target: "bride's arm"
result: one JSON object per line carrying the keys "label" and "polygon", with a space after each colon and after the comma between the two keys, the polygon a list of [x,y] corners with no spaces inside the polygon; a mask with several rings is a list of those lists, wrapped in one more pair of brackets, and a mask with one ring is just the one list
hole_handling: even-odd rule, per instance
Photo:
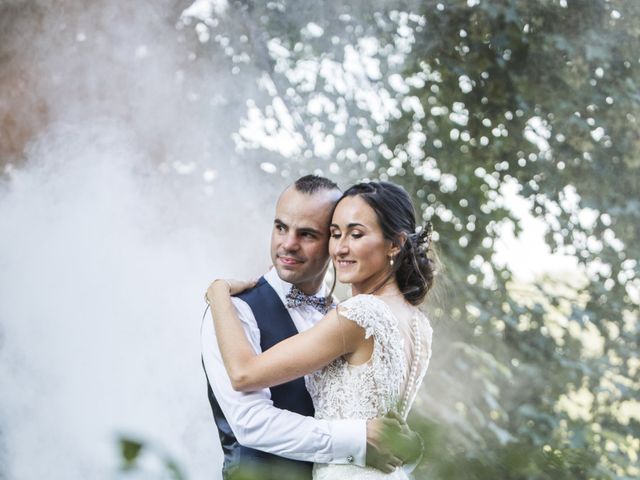
{"label": "bride's arm", "polygon": [[284,383],[315,371],[342,355],[353,352],[364,339],[364,330],[355,323],[340,318],[335,310],[331,311],[312,328],[280,342],[261,354],[256,354],[247,339],[244,331],[231,301],[229,284],[224,281],[216,281],[208,289],[207,296],[211,304],[211,311],[217,336],[217,340],[224,364],[234,389],[240,391],[251,391]]}

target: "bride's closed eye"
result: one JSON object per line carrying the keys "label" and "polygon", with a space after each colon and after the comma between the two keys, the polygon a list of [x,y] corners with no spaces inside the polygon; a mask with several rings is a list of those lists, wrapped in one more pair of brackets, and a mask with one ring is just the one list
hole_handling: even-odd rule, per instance
{"label": "bride's closed eye", "polygon": [[[354,239],[358,239],[364,236],[363,235],[363,234],[359,232],[353,232],[349,235]],[[331,238],[336,239],[340,239],[342,235],[340,232],[334,232],[330,234]]]}

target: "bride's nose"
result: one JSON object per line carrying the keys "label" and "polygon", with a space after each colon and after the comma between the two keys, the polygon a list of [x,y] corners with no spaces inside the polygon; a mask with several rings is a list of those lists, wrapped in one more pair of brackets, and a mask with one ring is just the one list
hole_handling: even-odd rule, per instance
{"label": "bride's nose", "polygon": [[335,254],[341,256],[342,256],[348,253],[348,244],[346,240],[347,239],[342,238],[337,241],[337,242],[334,248]]}

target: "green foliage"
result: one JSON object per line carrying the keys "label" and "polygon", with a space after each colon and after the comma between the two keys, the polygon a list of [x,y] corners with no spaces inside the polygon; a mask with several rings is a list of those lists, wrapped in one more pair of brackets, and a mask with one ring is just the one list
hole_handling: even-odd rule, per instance
{"label": "green foliage", "polygon": [[120,453],[120,458],[122,463],[120,468],[123,472],[132,471],[145,472],[144,461],[143,457],[149,458],[153,458],[159,466],[155,468],[153,474],[155,478],[165,478],[173,480],[182,480],[186,478],[176,461],[169,455],[151,442],[132,438],[127,436],[121,436],[118,441]]}
{"label": "green foliage", "polygon": [[[442,266],[439,290],[427,306],[435,325],[434,357],[414,422],[429,441],[421,471],[427,478],[527,479],[636,478],[640,428],[638,340],[640,193],[640,74],[640,3],[630,0],[494,0],[342,3],[235,2],[216,26],[217,35],[233,46],[232,64],[242,51],[252,60],[242,68],[255,70],[265,88],[263,96],[254,99],[271,132],[287,133],[295,147],[287,156],[240,133],[238,140],[250,167],[268,160],[285,179],[316,170],[348,183],[364,178],[389,180],[402,184],[413,196],[425,220],[433,220]],[[521,280],[518,264],[504,262],[500,250],[506,231],[520,232],[526,214],[545,222],[548,249],[573,258],[576,265],[564,274]],[[236,35],[239,23],[248,41]]]}
{"label": "green foliage", "polygon": [[565,479],[588,478],[588,472],[593,471],[597,464],[597,456],[583,449],[576,449],[568,447],[562,449],[542,448],[533,448],[525,442],[515,440],[503,445],[497,442],[488,446],[490,450],[481,456],[472,450],[462,449],[457,441],[453,440],[449,430],[423,418],[416,423],[421,426],[426,445],[424,460],[416,472],[416,478],[449,478],[484,479],[492,476],[496,478]]}
{"label": "green foliage", "polygon": [[120,443],[121,457],[123,461],[122,469],[129,469],[133,467],[142,449],[143,445],[141,442],[133,440],[126,438],[121,438],[119,442]]}

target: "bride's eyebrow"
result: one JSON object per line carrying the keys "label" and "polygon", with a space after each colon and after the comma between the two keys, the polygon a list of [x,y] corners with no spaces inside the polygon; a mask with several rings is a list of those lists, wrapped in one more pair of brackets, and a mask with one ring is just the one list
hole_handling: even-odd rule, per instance
{"label": "bride's eyebrow", "polygon": [[[354,222],[347,224],[347,230],[354,228],[361,227],[366,229],[367,227],[363,224],[355,222]],[[332,224],[331,223],[330,228],[335,228],[340,229],[340,227],[336,224]]]}
{"label": "bride's eyebrow", "polygon": [[350,229],[358,227],[367,228],[364,224],[359,223],[355,222],[351,223],[350,222],[347,226],[348,229]]}

